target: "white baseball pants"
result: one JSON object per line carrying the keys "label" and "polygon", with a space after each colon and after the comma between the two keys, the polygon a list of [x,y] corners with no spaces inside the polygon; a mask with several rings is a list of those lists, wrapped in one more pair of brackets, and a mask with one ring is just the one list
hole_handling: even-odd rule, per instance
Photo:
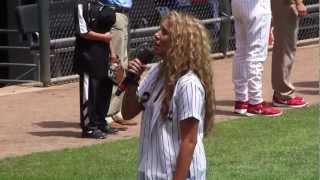
{"label": "white baseball pants", "polygon": [[249,101],[250,104],[257,104],[263,102],[262,91],[262,82],[263,62],[267,59],[268,45],[268,38],[270,29],[271,17],[271,5],[270,0],[232,0],[232,12],[235,19],[235,26],[236,48],[235,56],[233,64],[233,79],[235,95],[235,101]]}

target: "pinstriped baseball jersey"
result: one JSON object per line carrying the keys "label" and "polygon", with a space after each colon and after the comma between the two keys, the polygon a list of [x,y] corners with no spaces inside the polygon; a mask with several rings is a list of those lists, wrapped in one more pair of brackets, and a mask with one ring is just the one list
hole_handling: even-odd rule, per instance
{"label": "pinstriped baseball jersey", "polygon": [[151,68],[147,76],[138,88],[138,95],[142,101],[145,109],[142,117],[140,135],[139,160],[139,167],[138,180],[167,180],[172,178],[175,171],[176,161],[179,152],[180,144],[179,122],[192,117],[198,120],[199,124],[197,138],[197,142],[188,174],[188,180],[205,180],[206,172],[206,162],[203,141],[203,124],[205,113],[204,107],[205,105],[205,91],[198,77],[191,71],[181,77],[176,84],[174,91],[168,116],[167,115],[168,120],[165,121],[161,119],[160,112],[162,96],[163,81],[157,79],[160,64],[158,64]]}

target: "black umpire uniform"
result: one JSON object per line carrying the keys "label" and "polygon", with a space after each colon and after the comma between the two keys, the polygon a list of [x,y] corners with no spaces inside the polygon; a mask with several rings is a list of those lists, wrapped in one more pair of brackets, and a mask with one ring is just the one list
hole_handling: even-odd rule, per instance
{"label": "black umpire uniform", "polygon": [[110,48],[109,43],[105,39],[93,38],[89,38],[84,35],[100,33],[102,36],[107,32],[109,32],[116,19],[114,10],[109,7],[105,6],[97,0],[77,0],[75,4],[74,13],[76,37],[74,64],[74,69],[80,76],[80,122],[82,130],[82,137],[101,139],[105,138],[105,133],[109,133],[105,119],[110,103],[113,85],[113,82],[107,77],[110,55]]}

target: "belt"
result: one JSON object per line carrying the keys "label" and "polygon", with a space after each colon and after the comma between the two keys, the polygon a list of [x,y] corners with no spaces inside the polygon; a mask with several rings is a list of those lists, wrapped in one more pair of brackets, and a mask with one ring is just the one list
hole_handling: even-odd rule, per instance
{"label": "belt", "polygon": [[122,13],[126,14],[129,13],[130,8],[123,7],[115,5],[108,4],[104,4],[104,6],[107,6],[114,10],[115,12]]}
{"label": "belt", "polygon": [[120,13],[124,13],[125,14],[129,13],[130,9],[131,8],[119,7],[121,6],[116,6],[115,9],[116,12]]}
{"label": "belt", "polygon": [[130,8],[127,8],[118,6],[114,6],[114,8],[115,12],[122,13],[126,14],[129,13]]}

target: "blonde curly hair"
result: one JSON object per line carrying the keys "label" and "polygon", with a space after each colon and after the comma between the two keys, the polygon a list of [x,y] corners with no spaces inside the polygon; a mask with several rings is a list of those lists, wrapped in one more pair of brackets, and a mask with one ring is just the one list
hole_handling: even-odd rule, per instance
{"label": "blonde curly hair", "polygon": [[168,30],[169,32],[169,45],[166,53],[161,64],[160,73],[159,77],[164,78],[164,94],[161,109],[161,114],[164,118],[168,114],[170,102],[173,94],[174,88],[179,78],[191,70],[196,74],[203,84],[205,92],[205,108],[206,112],[205,117],[204,128],[206,135],[213,125],[215,105],[214,102],[214,97],[213,76],[212,67],[210,63],[211,58],[210,57],[210,38],[206,28],[201,23],[199,20],[189,15],[176,12],[177,11],[172,11],[162,19],[162,22],[167,20],[172,24]]}

